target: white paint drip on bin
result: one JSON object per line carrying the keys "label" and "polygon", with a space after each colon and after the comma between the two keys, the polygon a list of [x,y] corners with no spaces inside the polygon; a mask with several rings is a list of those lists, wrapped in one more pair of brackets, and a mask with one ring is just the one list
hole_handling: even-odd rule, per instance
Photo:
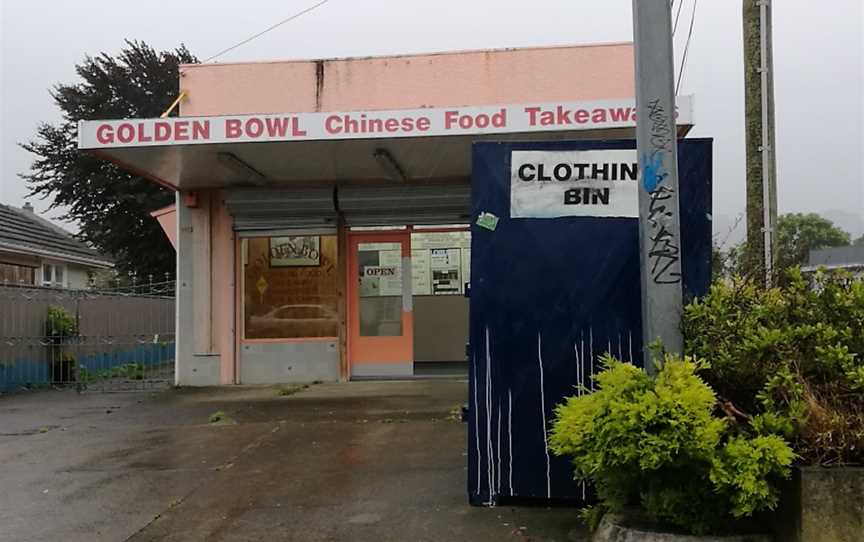
{"label": "white paint drip on bin", "polygon": [[543,433],[544,449],[546,460],[546,474],[547,498],[551,498],[551,480],[550,475],[551,465],[548,446],[548,440],[546,423],[545,404],[544,378],[542,356],[542,342],[540,333],[538,330],[538,360],[540,380],[541,411],[542,429]]}

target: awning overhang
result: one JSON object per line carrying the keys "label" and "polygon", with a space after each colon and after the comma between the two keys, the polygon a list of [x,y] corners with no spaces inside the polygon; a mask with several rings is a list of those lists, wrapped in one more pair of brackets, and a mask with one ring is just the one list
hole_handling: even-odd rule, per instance
{"label": "awning overhang", "polygon": [[[79,148],[168,187],[184,191],[251,186],[279,187],[308,183],[463,180],[471,175],[471,143],[488,140],[511,141],[601,139],[631,139],[635,137],[635,111],[632,100],[472,107],[337,113],[301,113],[97,121],[79,123]],[[691,97],[678,97],[678,137],[684,137],[693,125]],[[351,121],[370,123],[375,120],[384,131],[338,132]]]}

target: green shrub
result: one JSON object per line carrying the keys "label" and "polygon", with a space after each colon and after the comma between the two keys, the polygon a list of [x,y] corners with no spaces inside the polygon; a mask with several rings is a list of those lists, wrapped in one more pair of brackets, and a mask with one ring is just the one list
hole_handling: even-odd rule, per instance
{"label": "green shrub", "polygon": [[285,385],[277,387],[277,396],[290,396],[309,388],[309,384],[293,384],[289,385]]}
{"label": "green shrub", "polygon": [[232,425],[237,424],[235,420],[224,412],[220,410],[211,414],[208,418],[208,423],[212,424],[225,425]]}
{"label": "green shrub", "polygon": [[843,273],[818,273],[808,280],[797,270],[791,270],[783,287],[766,290],[742,279],[714,284],[708,295],[685,308],[683,322],[686,353],[709,363],[701,374],[741,423],[747,423],[762,435],[777,434],[790,439],[796,452],[808,463],[864,463],[864,282]]}
{"label": "green shrub", "polygon": [[145,375],[145,369],[144,364],[133,362],[117,366],[102,372],[102,378],[113,378],[117,377],[135,380],[143,380]]}
{"label": "green shrub", "polygon": [[50,365],[50,378],[53,383],[67,383],[76,380],[76,367],[77,359],[73,353],[66,348],[78,334],[76,317],[61,306],[49,306],[47,312],[45,323],[45,329],[48,342]]}
{"label": "green shrub", "polygon": [[[752,436],[714,415],[717,404],[714,392],[696,374],[700,363],[668,357],[654,379],[640,369],[607,356],[603,359],[604,370],[594,377],[599,387],[594,393],[569,398],[558,407],[550,435],[550,450],[557,455],[570,456],[577,479],[591,479],[596,485],[601,510],[621,511],[630,506],[638,506],[654,521],[696,533],[720,531],[733,520],[776,506],[777,488],[774,482],[786,476],[794,455],[783,439],[775,435]],[[597,518],[597,514],[589,512],[586,516]]]}
{"label": "green shrub", "polygon": [[122,378],[132,380],[144,380],[146,372],[145,367],[142,363],[132,362],[97,371],[93,371],[82,365],[79,369],[78,378],[83,382],[96,382],[94,381],[116,378]]}
{"label": "green shrub", "polygon": [[49,306],[46,321],[46,335],[53,337],[69,337],[77,335],[77,326],[75,316],[70,313],[64,308],[60,306]]}

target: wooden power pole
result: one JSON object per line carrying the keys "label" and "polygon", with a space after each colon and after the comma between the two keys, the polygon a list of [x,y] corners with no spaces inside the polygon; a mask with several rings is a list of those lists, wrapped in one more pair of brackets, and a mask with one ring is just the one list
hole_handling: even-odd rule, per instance
{"label": "wooden power pole", "polygon": [[746,211],[747,237],[744,267],[754,279],[763,278],[767,287],[772,285],[776,277],[775,264],[777,260],[776,248],[777,196],[775,149],[772,31],[772,0],[743,0],[743,24],[745,87],[746,175]]}

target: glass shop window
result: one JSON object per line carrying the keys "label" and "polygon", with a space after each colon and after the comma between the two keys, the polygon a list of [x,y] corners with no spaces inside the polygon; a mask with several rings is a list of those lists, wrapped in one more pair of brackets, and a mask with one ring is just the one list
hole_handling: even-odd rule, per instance
{"label": "glass shop window", "polygon": [[466,284],[470,282],[470,231],[452,231],[450,232],[415,232],[411,233],[412,283],[413,296],[463,295]]}
{"label": "glass shop window", "polygon": [[243,273],[243,295],[244,339],[279,339],[333,337],[339,336],[338,297],[337,239],[335,235],[315,235],[311,236],[257,237],[242,239]]}

